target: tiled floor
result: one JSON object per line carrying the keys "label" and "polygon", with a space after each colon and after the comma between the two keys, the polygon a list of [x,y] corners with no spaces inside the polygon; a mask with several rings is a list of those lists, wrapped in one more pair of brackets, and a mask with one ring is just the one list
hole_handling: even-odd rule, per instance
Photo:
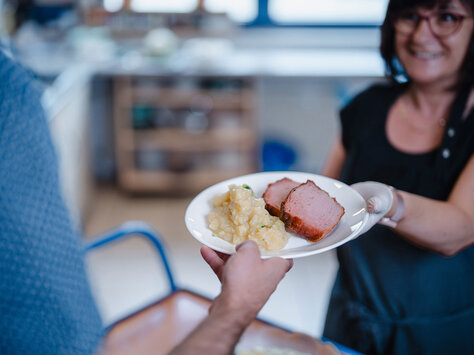
{"label": "tiled floor", "polygon": [[[199,253],[200,244],[191,237],[184,226],[184,214],[190,198],[133,197],[119,193],[114,188],[102,188],[97,189],[89,220],[85,227],[86,236],[94,235],[128,220],[143,220],[154,226],[162,235],[168,248],[173,273],[179,286],[195,291],[212,298],[218,294],[221,285],[202,259]],[[168,289],[154,250],[143,239],[135,238],[91,253],[88,259],[89,272],[96,299],[105,322],[109,323],[165,294]],[[330,289],[338,266],[333,251],[295,260],[293,269],[289,272],[260,314],[261,318],[293,330],[307,333],[314,336],[321,336]]]}

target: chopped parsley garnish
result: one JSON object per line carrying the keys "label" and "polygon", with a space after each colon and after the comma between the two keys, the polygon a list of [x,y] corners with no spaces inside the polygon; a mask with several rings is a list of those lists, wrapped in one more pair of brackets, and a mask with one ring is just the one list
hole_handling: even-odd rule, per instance
{"label": "chopped parsley garnish", "polygon": [[243,183],[242,188],[248,189],[247,190],[251,191],[251,192],[253,196],[253,197],[257,198],[257,196],[256,196],[254,191],[253,190],[249,185],[245,184],[244,185]]}

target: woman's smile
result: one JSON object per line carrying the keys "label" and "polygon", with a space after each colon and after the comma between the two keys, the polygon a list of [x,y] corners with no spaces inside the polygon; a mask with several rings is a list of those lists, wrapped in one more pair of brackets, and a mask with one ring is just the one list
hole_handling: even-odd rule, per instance
{"label": "woman's smile", "polygon": [[409,53],[413,56],[418,59],[425,60],[431,60],[438,59],[442,56],[442,52],[440,51],[432,51],[420,49],[408,49]]}

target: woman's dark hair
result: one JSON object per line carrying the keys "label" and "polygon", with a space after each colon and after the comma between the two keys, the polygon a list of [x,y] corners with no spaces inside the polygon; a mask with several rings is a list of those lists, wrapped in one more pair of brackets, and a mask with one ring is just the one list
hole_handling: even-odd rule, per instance
{"label": "woman's dark hair", "polygon": [[[437,5],[442,6],[452,2],[449,0],[390,0],[385,19],[381,27],[381,37],[380,52],[385,62],[386,70],[386,76],[392,79],[393,81],[398,82],[400,77],[404,77],[409,80],[401,65],[398,61],[395,51],[395,32],[393,24],[393,19],[402,11],[406,9],[412,9],[418,7],[433,8]],[[464,62],[461,67],[460,80],[456,85],[463,86],[467,86],[472,87],[474,83],[474,37],[471,33],[471,38]],[[474,0],[460,0],[461,4],[470,10],[471,14],[474,12]]]}

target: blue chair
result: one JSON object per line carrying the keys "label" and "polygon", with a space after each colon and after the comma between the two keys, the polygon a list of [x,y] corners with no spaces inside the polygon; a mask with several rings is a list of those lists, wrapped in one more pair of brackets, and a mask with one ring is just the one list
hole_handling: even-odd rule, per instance
{"label": "blue chair", "polygon": [[[138,355],[147,354],[166,354],[189,333],[207,314],[211,300],[188,291],[177,287],[170,265],[163,238],[160,233],[148,224],[141,221],[128,221],[89,240],[84,245],[85,250],[89,252],[134,237],[138,236],[147,240],[154,246],[160,259],[167,278],[169,288],[168,293],[165,297],[121,319],[106,327],[106,338],[101,354],[112,354],[116,355],[133,353]],[[185,313],[185,317],[176,323],[176,314],[183,313],[182,306],[183,302],[193,305],[194,309],[188,305]],[[184,318],[194,315],[194,320],[190,321]],[[188,323],[184,325],[178,324],[184,321]]]}
{"label": "blue chair", "polygon": [[158,231],[157,231],[147,223],[140,221],[128,221],[115,228],[98,235],[84,245],[86,251],[90,251],[118,241],[123,240],[138,235],[145,238],[152,243],[152,244],[156,249],[159,255],[166,273],[169,282],[170,292],[176,291],[177,289],[165,249],[163,239]]}
{"label": "blue chair", "polygon": [[[101,355],[111,354],[116,355],[135,354],[139,355],[154,354],[167,354],[171,349],[185,338],[207,315],[212,301],[194,292],[180,288],[176,285],[162,237],[156,230],[145,222],[137,221],[128,221],[117,227],[95,237],[84,245],[87,252],[135,236],[146,238],[156,249],[167,276],[169,287],[169,293],[163,298],[123,318],[106,328],[106,337]],[[360,354],[349,349],[324,339],[325,343],[304,334],[292,332],[259,319],[256,319],[244,333],[238,345],[242,349],[252,349],[258,346],[279,347],[293,349],[301,352],[330,354],[333,346],[344,354]]]}

